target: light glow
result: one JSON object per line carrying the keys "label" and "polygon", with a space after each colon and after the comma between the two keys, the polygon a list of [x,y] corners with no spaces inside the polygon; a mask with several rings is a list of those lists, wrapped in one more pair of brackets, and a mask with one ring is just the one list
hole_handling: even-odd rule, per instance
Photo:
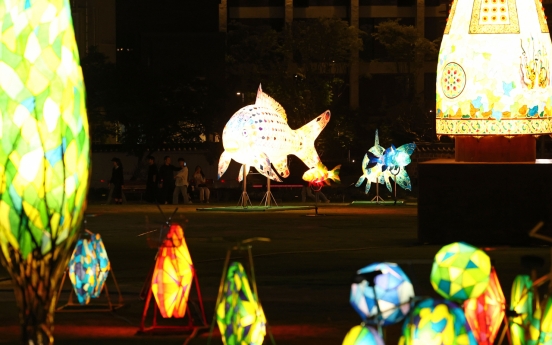
{"label": "light glow", "polygon": [[512,288],[511,293],[510,310],[515,312],[518,316],[510,317],[510,329],[512,340],[512,345],[517,345],[536,344],[539,338],[540,332],[540,307],[537,303],[534,307],[534,299],[533,284],[531,278],[526,275],[518,275],[515,279]]}
{"label": "light glow", "polygon": [[465,1],[454,0],[449,16],[442,41],[438,61],[436,85],[437,93],[436,122],[438,135],[472,135],[476,136],[491,135],[537,135],[552,133],[552,87],[550,83],[550,70],[552,54],[552,44],[542,5],[539,0],[505,0],[498,3],[479,0]]}
{"label": "light glow", "polygon": [[383,340],[376,330],[371,327],[359,325],[352,328],[347,334],[342,344],[343,345],[384,345]]}

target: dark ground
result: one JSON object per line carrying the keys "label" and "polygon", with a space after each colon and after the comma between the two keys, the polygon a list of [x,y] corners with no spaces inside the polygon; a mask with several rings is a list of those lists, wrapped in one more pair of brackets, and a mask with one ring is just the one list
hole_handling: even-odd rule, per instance
{"label": "dark ground", "polygon": [[[254,243],[253,248],[259,295],[277,344],[317,344],[321,345],[340,344],[349,329],[360,323],[360,319],[348,302],[351,279],[355,271],[375,261],[397,262],[412,280],[417,295],[436,296],[428,282],[433,256],[441,246],[419,244],[417,240],[417,206],[375,206],[357,207],[344,204],[327,204],[320,209],[327,217],[305,217],[310,211],[247,213],[196,212],[197,205],[181,206],[174,220],[185,223],[185,235],[198,275],[209,321],[212,317],[225,254],[228,247],[238,240],[253,237],[269,237],[270,243]],[[155,249],[149,248],[145,236],[136,236],[146,231],[146,216],[152,228],[163,221],[154,205],[91,205],[88,209],[88,229],[101,234],[127,306],[114,313],[56,313],[55,344],[182,344],[185,336],[136,336],[144,302],[138,296],[147,273],[153,264]],[[549,247],[497,247],[487,249],[496,267],[507,297],[515,274],[530,273],[520,265],[520,256],[529,254],[543,257],[547,263],[538,273],[544,274],[549,266]],[[9,280],[0,283],[0,344],[18,344],[19,334],[17,311]],[[393,326],[387,329],[387,344],[397,344],[400,326]],[[206,344],[208,338],[203,334],[189,344]],[[70,285],[66,283],[61,301],[67,300]],[[163,210],[169,214],[174,208],[163,205]],[[217,333],[212,344],[222,344]],[[0,278],[8,276],[2,267]]]}

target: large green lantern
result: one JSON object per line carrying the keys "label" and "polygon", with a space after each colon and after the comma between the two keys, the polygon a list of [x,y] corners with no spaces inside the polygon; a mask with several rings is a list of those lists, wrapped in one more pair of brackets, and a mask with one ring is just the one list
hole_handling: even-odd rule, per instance
{"label": "large green lantern", "polygon": [[433,287],[441,296],[459,303],[471,298],[476,298],[482,294],[488,286],[491,268],[490,259],[486,253],[481,250],[463,242],[457,242],[442,247],[436,255],[434,261],[430,279]]}
{"label": "large green lantern", "polygon": [[66,267],[85,210],[89,173],[89,144],[84,87],[68,0],[2,0],[0,4],[0,233],[1,261],[11,275],[19,308],[24,344],[53,344],[53,314],[59,281]]}

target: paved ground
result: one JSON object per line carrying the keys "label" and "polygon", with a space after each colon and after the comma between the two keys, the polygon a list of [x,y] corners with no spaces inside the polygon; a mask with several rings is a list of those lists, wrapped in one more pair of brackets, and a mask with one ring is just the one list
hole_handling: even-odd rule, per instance
{"label": "paved ground", "polygon": [[[235,213],[197,212],[194,205],[181,207],[175,217],[175,221],[186,222],[185,235],[198,275],[209,321],[212,317],[226,249],[237,240],[258,236],[271,238],[271,242],[254,244],[255,266],[260,297],[277,344],[316,344],[321,345],[340,344],[348,329],[359,323],[360,319],[348,303],[350,281],[355,271],[375,261],[390,261],[399,263],[413,282],[417,295],[435,296],[428,279],[433,256],[440,246],[417,243],[417,210],[415,206],[376,206],[356,207],[343,204],[327,204],[319,211],[326,217],[305,217],[310,211],[293,211],[264,213]],[[153,264],[155,249],[149,248],[145,237],[136,236],[147,230],[146,217],[151,227],[163,221],[155,206],[143,205],[91,205],[88,210],[88,229],[101,233],[127,305],[115,313],[56,313],[56,344],[182,344],[185,336],[134,336],[139,324],[143,303],[138,296],[147,273]],[[528,272],[520,265],[520,257],[527,254],[538,255],[547,261],[540,273],[548,269],[549,251],[548,247],[488,247],[507,295],[515,274]],[[17,344],[19,333],[16,308],[9,282],[0,283],[0,343]],[[400,327],[392,327],[387,330],[387,344],[396,344]],[[206,344],[206,334],[190,341],[190,344]],[[66,300],[70,286],[66,284],[62,300]],[[164,212],[170,213],[174,208],[163,205]],[[216,336],[212,344],[221,344],[220,336]],[[0,279],[7,274],[0,268]]]}

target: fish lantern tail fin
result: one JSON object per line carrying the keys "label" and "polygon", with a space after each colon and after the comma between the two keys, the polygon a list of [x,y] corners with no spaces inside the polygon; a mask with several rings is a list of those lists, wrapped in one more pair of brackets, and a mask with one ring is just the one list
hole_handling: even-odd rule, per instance
{"label": "fish lantern tail fin", "polygon": [[335,168],[328,172],[328,178],[334,181],[335,182],[340,183],[341,181],[339,176],[341,165],[337,165],[339,166],[333,167]]}
{"label": "fish lantern tail fin", "polygon": [[297,135],[298,145],[295,155],[299,158],[310,168],[315,167],[320,160],[313,143],[330,120],[331,114],[329,110],[327,110],[315,119],[295,131]]}

